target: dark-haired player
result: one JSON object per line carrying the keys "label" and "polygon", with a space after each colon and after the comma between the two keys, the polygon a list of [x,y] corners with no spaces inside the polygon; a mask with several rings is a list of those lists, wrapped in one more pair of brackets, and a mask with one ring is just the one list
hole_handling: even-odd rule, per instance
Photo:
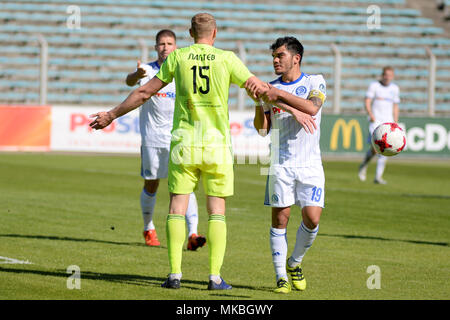
{"label": "dark-haired player", "polygon": [[[315,240],[319,227],[319,222],[324,204],[324,186],[325,180],[319,143],[320,135],[321,107],[326,97],[326,85],[323,76],[306,74],[301,71],[301,62],[303,55],[303,46],[295,37],[284,37],[276,40],[271,46],[274,71],[279,77],[270,83],[270,88],[263,97],[264,103],[260,106],[256,105],[254,122],[256,130],[271,131],[271,163],[267,180],[264,204],[272,208],[272,225],[270,229],[270,242],[277,283],[276,293],[288,293],[292,290],[286,274],[291,274],[293,287],[298,290],[306,290],[306,284],[301,265],[304,256]],[[286,232],[292,205],[301,207],[302,221],[297,231],[295,247],[292,253],[288,258]]]}

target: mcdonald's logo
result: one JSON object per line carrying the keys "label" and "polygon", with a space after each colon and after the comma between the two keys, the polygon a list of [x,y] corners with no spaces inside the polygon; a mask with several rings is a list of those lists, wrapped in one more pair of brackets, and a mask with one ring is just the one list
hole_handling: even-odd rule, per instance
{"label": "mcdonald's logo", "polygon": [[356,143],[355,147],[357,151],[363,150],[363,137],[361,127],[359,123],[356,119],[352,119],[347,122],[341,118],[336,121],[333,127],[331,134],[330,149],[334,151],[338,148],[339,133],[342,127],[343,144],[342,145],[344,149],[350,149],[351,145],[352,137],[352,132],[355,131],[355,139]]}

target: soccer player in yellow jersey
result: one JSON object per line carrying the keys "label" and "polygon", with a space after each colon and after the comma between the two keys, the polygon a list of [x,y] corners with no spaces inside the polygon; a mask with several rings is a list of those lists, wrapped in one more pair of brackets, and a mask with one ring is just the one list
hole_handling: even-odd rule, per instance
{"label": "soccer player in yellow jersey", "polygon": [[226,245],[225,201],[226,197],[233,195],[233,164],[227,103],[230,83],[246,88],[255,98],[268,90],[268,86],[248,71],[247,67],[241,62],[233,52],[221,50],[213,47],[217,32],[216,22],[212,15],[205,13],[199,13],[192,18],[190,31],[195,43],[191,46],[173,51],[162,65],[158,74],[143,86],[133,91],[125,101],[108,112],[100,112],[91,116],[97,118],[90,124],[93,129],[101,129],[110,124],[113,120],[138,107],[175,78],[176,95],[170,154],[168,179],[170,195],[170,203],[166,226],[170,271],[168,279],[161,285],[166,288],[180,288],[182,251],[185,236],[185,215],[190,194],[196,187],[201,176],[207,199],[207,210],[209,215],[207,236],[209,243],[209,260],[210,272],[208,290],[232,289],[220,276]]}

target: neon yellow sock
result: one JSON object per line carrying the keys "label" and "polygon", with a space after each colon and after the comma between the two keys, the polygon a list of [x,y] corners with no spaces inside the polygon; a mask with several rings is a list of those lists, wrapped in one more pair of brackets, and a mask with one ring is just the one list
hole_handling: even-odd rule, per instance
{"label": "neon yellow sock", "polygon": [[222,266],[225,253],[226,245],[226,232],[227,232],[225,219],[225,215],[215,214],[210,214],[208,221],[208,228],[207,235],[209,250],[209,255],[210,275],[220,275],[220,270]]}
{"label": "neon yellow sock", "polygon": [[175,214],[169,214],[167,217],[166,228],[169,262],[170,266],[170,273],[174,273],[181,274],[182,251],[186,235],[185,217],[183,215]]}

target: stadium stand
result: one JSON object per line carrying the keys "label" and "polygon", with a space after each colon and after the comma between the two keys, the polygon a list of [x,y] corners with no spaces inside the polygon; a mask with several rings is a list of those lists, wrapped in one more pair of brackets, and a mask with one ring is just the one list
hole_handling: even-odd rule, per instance
{"label": "stadium stand", "polygon": [[436,6],[438,10],[443,11],[443,19],[448,20],[450,20],[450,0],[437,0],[436,2]]}
{"label": "stadium stand", "polygon": [[[378,76],[383,66],[392,65],[396,70],[396,82],[400,85],[402,102],[400,106],[403,112],[425,112],[427,108],[428,67],[429,63],[425,47],[429,47],[437,59],[436,88],[436,112],[450,114],[450,39],[446,30],[436,24],[433,19],[423,16],[420,10],[409,7],[407,0],[304,0],[300,1],[286,0],[267,2],[247,0],[223,2],[218,0],[189,2],[170,0],[161,1],[129,0],[18,0],[0,2],[0,43],[0,103],[15,104],[36,104],[39,100],[39,46],[36,34],[42,34],[49,44],[48,86],[48,105],[68,104],[112,106],[123,100],[131,90],[124,83],[125,75],[134,69],[141,55],[139,39],[143,39],[149,48],[149,60],[156,58],[152,49],[156,32],[162,28],[170,28],[176,31],[180,47],[192,44],[188,31],[191,16],[198,12],[210,12],[218,19],[219,32],[216,47],[238,52],[238,42],[246,49],[246,62],[252,72],[268,81],[274,78],[269,46],[278,36],[291,35],[298,37],[305,46],[303,71],[307,73],[323,73],[328,85],[328,100],[324,107],[328,111],[332,110],[335,59],[330,45],[335,43],[342,55],[341,107],[343,112],[362,112],[364,94],[368,84]],[[381,10],[380,28],[372,28],[370,5]],[[80,28],[71,24],[73,15],[71,4],[80,10]],[[237,87],[232,87],[229,107],[237,108]],[[252,100],[246,99],[246,106],[252,106]]]}

